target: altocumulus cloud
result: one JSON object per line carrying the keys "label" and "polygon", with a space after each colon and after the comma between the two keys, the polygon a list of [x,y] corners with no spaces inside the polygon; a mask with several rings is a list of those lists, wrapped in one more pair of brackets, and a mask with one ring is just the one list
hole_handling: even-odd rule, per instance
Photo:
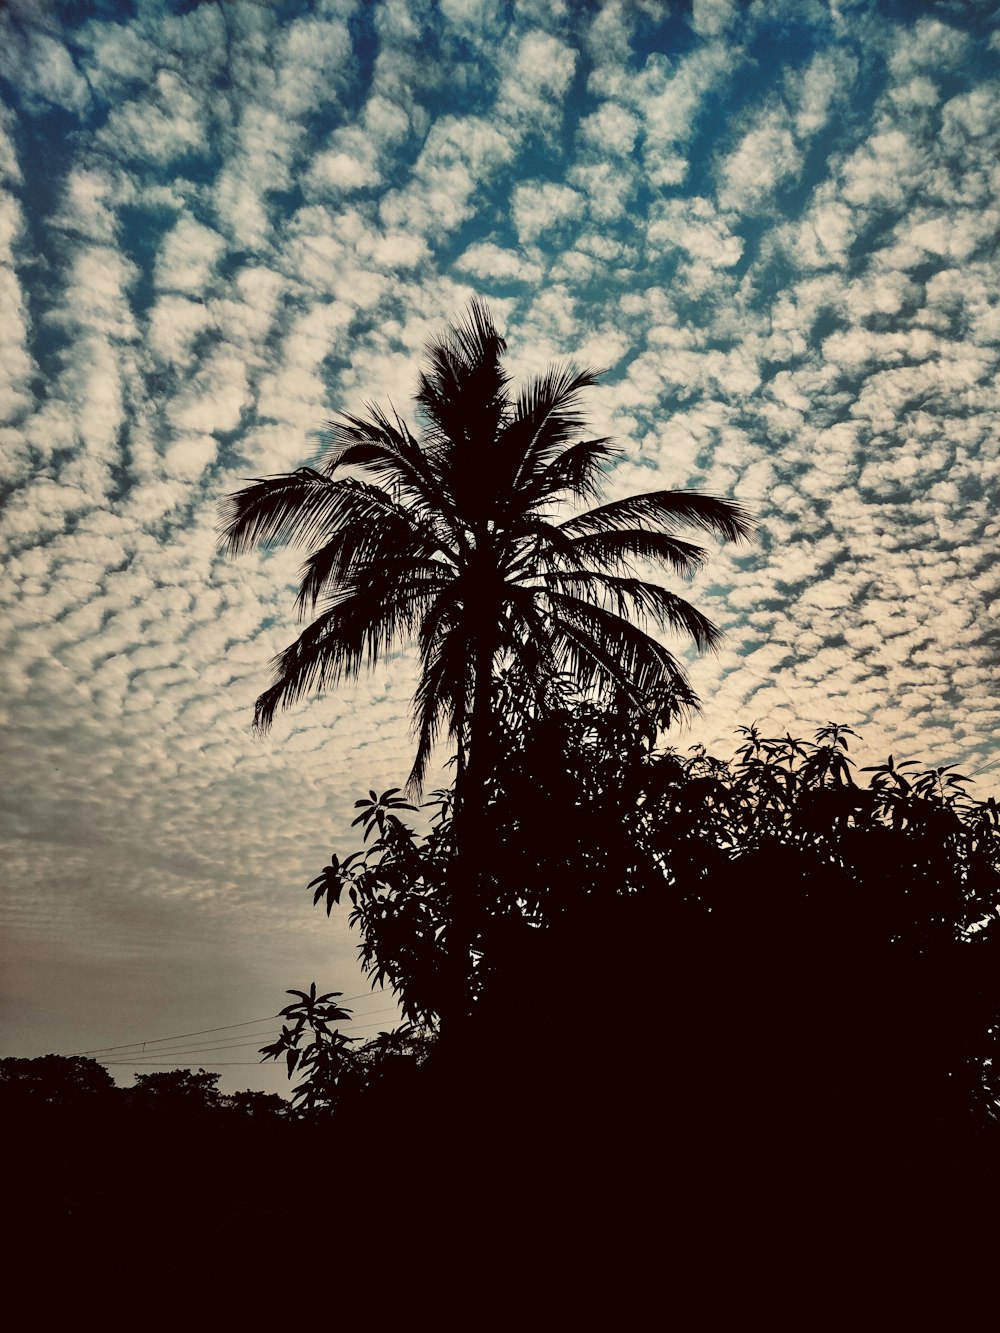
{"label": "altocumulus cloud", "polygon": [[984,7],[800,3],[479,3],[469,0],[59,4],[12,0],[0,16],[0,389],[3,719],[13,788],[4,803],[9,1001],[26,1054],[239,1020],[275,1009],[284,986],[316,979],[350,993],[362,989],[348,932],[311,914],[303,887],[344,832],[356,790],[394,785],[409,768],[408,708],[414,662],[404,653],[366,682],[285,715],[264,744],[247,727],[271,655],[289,641],[297,552],[270,552],[227,564],[215,551],[215,505],[246,476],[292,468],[316,455],[315,429],[336,410],[387,397],[406,412],[423,342],[475,292],[487,298],[508,331],[516,371],[564,356],[609,368],[591,403],[595,431],[616,436],[625,454],[610,493],[692,485],[737,497],[761,516],[760,543],[751,553],[719,552],[687,590],[729,633],[721,653],[691,665],[706,711],[688,738],[725,749],[737,722],[810,730],[833,716],[864,732],[871,757],[893,751],[973,769],[997,756],[998,439],[1000,43]]}

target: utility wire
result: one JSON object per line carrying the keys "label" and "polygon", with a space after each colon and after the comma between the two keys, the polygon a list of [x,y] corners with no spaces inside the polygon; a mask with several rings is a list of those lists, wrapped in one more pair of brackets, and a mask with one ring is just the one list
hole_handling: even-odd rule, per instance
{"label": "utility wire", "polygon": [[[175,1068],[179,1066],[193,1067],[201,1062],[190,1060],[172,1061],[138,1061],[116,1060],[105,1060],[98,1062],[105,1066],[116,1066],[121,1065],[135,1068],[162,1067]],[[213,1062],[213,1068],[230,1067],[247,1067],[262,1068],[262,1062],[246,1061],[240,1062]]]}
{"label": "utility wire", "polygon": [[266,1016],[262,1018],[204,1030],[155,1039],[142,1040],[107,1046],[74,1053],[76,1055],[95,1055],[105,1052],[123,1051],[134,1046],[144,1047],[201,1035],[248,1026],[259,1023],[272,1021],[280,1016],[276,1014]]}
{"label": "utility wire", "polygon": [[[162,1057],[175,1056],[198,1056],[237,1050],[247,1046],[254,1046],[270,1033],[261,1033],[251,1040],[234,1042],[224,1045],[188,1046],[162,1050],[155,1050],[148,1053],[152,1056]],[[106,1058],[97,1058],[99,1064],[109,1063],[112,1059],[127,1058],[127,1053],[116,1053]],[[143,1059],[144,1052],[138,1052],[132,1057],[137,1060]]]}
{"label": "utility wire", "polygon": [[[235,1040],[204,1043],[151,1051],[150,1055],[163,1056],[210,1055],[214,1052],[223,1052],[253,1045],[262,1038],[273,1036],[273,1028],[257,1034],[246,1034],[248,1039],[244,1040],[242,1036]],[[364,1024],[355,1024],[349,1020],[343,1020],[351,1025],[344,1029],[346,1033],[380,1025],[378,1021]],[[399,1012],[391,1007],[361,1015],[367,1018],[371,1013],[380,1014]],[[106,1064],[111,1063],[111,1058],[98,1059],[99,1063]],[[137,1060],[141,1059],[143,1052],[139,1051],[133,1056]],[[126,1052],[117,1052],[124,1057]]]}
{"label": "utility wire", "polygon": [[[154,1039],[140,1040],[81,1051],[73,1053],[73,1056],[95,1055],[106,1052],[124,1051],[131,1047],[137,1046],[142,1047],[166,1043],[252,1025],[257,1023],[270,1022],[281,1017],[281,1014],[272,1014],[258,1019],[207,1029]],[[367,991],[361,994],[340,999],[337,1003],[344,1005],[371,995],[373,991]]]}

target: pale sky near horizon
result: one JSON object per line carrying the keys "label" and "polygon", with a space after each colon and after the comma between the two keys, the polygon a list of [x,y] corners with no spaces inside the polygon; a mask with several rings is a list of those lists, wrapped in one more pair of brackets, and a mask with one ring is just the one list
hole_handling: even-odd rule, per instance
{"label": "pale sky near horizon", "polygon": [[[358,845],[349,825],[356,796],[402,783],[410,767],[411,656],[403,654],[357,685],[284,713],[264,741],[249,726],[273,654],[293,639],[297,550],[224,559],[216,547],[217,504],[245,478],[292,469],[316,457],[315,431],[332,413],[390,399],[406,416],[424,342],[479,294],[507,333],[515,375],[563,358],[609,368],[590,400],[594,435],[614,435],[624,454],[608,494],[687,486],[736,498],[760,516],[759,542],[749,552],[719,548],[685,593],[728,632],[720,654],[689,661],[705,714],[676,741],[731,755],[740,722],[807,737],[830,718],[863,733],[863,763],[894,755],[983,772],[979,795],[1000,789],[998,494],[1000,479],[1000,5],[949,0],[694,0],[376,0],[204,0],[9,0],[0,14],[0,554],[3,911],[3,1054],[69,1053],[238,1024],[277,1012],[287,987],[319,986],[356,999],[360,1037],[393,1022],[389,997],[368,993],[345,916],[314,910],[306,886],[331,854]],[[192,1057],[223,1074],[222,1087],[288,1090],[280,1070],[256,1070],[252,1045]],[[522,1000],[536,1020],[563,1012],[557,990]]]}

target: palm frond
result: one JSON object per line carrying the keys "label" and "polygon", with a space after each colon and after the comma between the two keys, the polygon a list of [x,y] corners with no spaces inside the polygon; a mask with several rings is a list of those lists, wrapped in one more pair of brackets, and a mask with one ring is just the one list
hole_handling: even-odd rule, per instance
{"label": "palm frond", "polygon": [[376,404],[367,404],[368,418],[345,414],[327,424],[325,435],[326,449],[323,459],[323,471],[331,477],[339,467],[353,466],[369,472],[378,484],[388,490],[402,503],[415,507],[422,513],[447,513],[449,508],[439,470],[434,467],[431,453],[421,446],[396,413],[391,417]]}
{"label": "palm frond", "polygon": [[611,446],[609,438],[579,441],[570,446],[543,467],[539,467],[528,481],[522,480],[521,488],[512,494],[512,500],[520,509],[565,496],[571,497],[578,501],[595,498],[600,492],[604,481],[607,464],[620,455],[620,450]]}
{"label": "palm frond", "polygon": [[497,361],[506,350],[506,341],[497,331],[492,315],[484,301],[474,297],[469,304],[467,315],[452,326],[448,340],[462,355],[467,365],[473,366],[483,361]]}
{"label": "palm frond", "polygon": [[362,500],[363,484],[353,480],[334,481],[309,468],[303,468],[294,473],[259,479],[227,498],[222,507],[220,535],[229,554],[237,555],[251,548],[271,543],[292,544],[308,544],[322,538],[367,501],[368,506],[375,501],[371,495]]}
{"label": "palm frond", "polygon": [[487,307],[480,301],[472,300],[464,319],[457,321],[447,333],[429,342],[426,349],[430,369],[420,374],[416,399],[431,425],[435,440],[449,452],[457,445],[477,440],[493,443],[500,423],[507,411],[506,387],[510,379],[500,360],[507,345],[496,329]]}
{"label": "palm frond", "polygon": [[562,366],[552,366],[542,375],[531,379],[523,387],[517,397],[515,421],[530,428],[529,449],[531,455],[538,455],[546,447],[562,445],[575,433],[586,429],[586,417],[579,409],[579,399],[582,391],[597,384],[602,371],[592,368],[579,369],[570,362]]}
{"label": "palm frond", "polygon": [[414,700],[414,728],[417,739],[417,748],[407,783],[408,790],[420,793],[430,757],[442,728],[446,724],[450,736],[461,744],[461,732],[471,685],[469,670],[470,653],[468,643],[454,635],[434,635],[423,658],[422,669]]}
{"label": "palm frond", "polygon": [[727,541],[739,542],[749,540],[754,530],[754,521],[743,507],[731,501],[690,491],[663,490],[635,496],[612,502],[566,520],[560,526],[568,536],[581,536],[622,527],[645,526],[673,533],[679,527],[690,527],[713,534]]}
{"label": "palm frond", "polygon": [[519,692],[526,711],[543,709],[553,680],[559,675],[559,664],[553,643],[550,621],[539,606],[536,589],[515,587],[508,589],[507,609],[509,617],[508,632],[505,638],[509,658],[508,673],[513,675],[519,684]]}
{"label": "palm frond", "polygon": [[502,490],[513,495],[523,491],[558,453],[569,445],[574,436],[585,431],[585,418],[578,408],[578,399],[583,390],[596,384],[600,371],[579,370],[570,364],[563,367],[551,367],[547,373],[531,380],[523,386],[511,416],[504,426],[498,441],[497,456],[498,474]]}
{"label": "palm frond", "polygon": [[711,621],[687,601],[659,585],[632,578],[610,575],[594,571],[571,570],[567,571],[546,571],[540,576],[546,589],[557,589],[592,606],[612,604],[611,608],[618,617],[652,621],[662,628],[668,628],[688,635],[700,650],[712,650],[718,647],[722,634]]}
{"label": "palm frond", "polygon": [[547,590],[545,594],[552,620],[553,642],[561,662],[575,677],[584,691],[609,684],[621,690],[637,703],[646,706],[657,691],[669,686],[689,690],[686,673],[673,654],[644,632],[605,609],[587,604],[565,594]]}
{"label": "palm frond", "polygon": [[385,577],[335,599],[272,664],[272,685],[256,700],[254,727],[266,732],[279,708],[290,706],[311,691],[334,686],[375,665],[385,654],[409,640],[443,586],[438,566],[410,569],[407,578]]}
{"label": "palm frond", "polygon": [[568,538],[561,532],[564,544],[562,548],[567,558],[580,566],[591,564],[622,572],[631,572],[633,559],[652,564],[665,564],[681,575],[691,575],[704,564],[708,554],[704,548],[670,534],[635,528],[598,531],[574,538]]}
{"label": "palm frond", "polygon": [[[437,570],[444,579],[457,563],[458,555],[441,541],[434,531],[422,525],[412,512],[390,503],[373,504],[369,512],[361,514],[342,526],[331,538],[313,552],[301,566],[302,579],[297,601],[300,616],[314,608],[322,595],[333,594],[342,586],[358,586],[391,566],[405,574],[418,567]],[[444,556],[446,560],[431,561],[436,554]]]}

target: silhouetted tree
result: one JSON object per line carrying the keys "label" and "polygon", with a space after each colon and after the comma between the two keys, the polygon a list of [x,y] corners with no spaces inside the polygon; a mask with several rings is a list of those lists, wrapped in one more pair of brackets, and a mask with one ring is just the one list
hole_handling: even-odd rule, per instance
{"label": "silhouetted tree", "polygon": [[419,742],[410,781],[420,784],[436,736],[445,724],[458,746],[460,776],[480,745],[486,767],[497,672],[507,672],[510,703],[544,710],[550,682],[567,669],[581,686],[612,689],[643,706],[657,688],[687,686],[684,670],[672,655],[630,619],[682,632],[702,648],[715,646],[719,631],[687,601],[634,575],[634,562],[658,564],[689,575],[705,560],[705,550],[676,534],[690,527],[732,542],[748,538],[752,522],[739,504],[691,492],[660,491],[622,499],[556,523],[552,516],[562,503],[596,499],[614,452],[607,440],[580,440],[579,395],[596,383],[596,372],[552,368],[513,395],[501,360],[506,346],[485,306],[474,300],[466,318],[428,346],[429,369],[419,376],[417,402],[424,427],[418,439],[399,418],[372,407],[367,418],[346,415],[331,425],[323,467],[260,480],[229,499],[223,536],[231,553],[276,541],[302,542],[310,547],[299,597],[300,611],[324,609],[301,637],[277,659],[275,683],[257,700],[255,722],[267,728],[276,710],[310,690],[355,674],[413,636],[419,639],[422,673],[415,703]]}
{"label": "silhouetted tree", "polygon": [[[300,612],[320,614],[275,663],[275,682],[258,698],[254,723],[266,729],[278,709],[313,689],[340,682],[415,637],[422,665],[414,705],[418,747],[408,783],[418,790],[434,744],[443,727],[457,746],[456,839],[452,860],[464,868],[452,920],[451,958],[465,955],[481,870],[491,860],[485,793],[495,762],[498,680],[505,676],[505,707],[516,717],[546,714],[558,673],[568,671],[581,689],[610,692],[643,709],[664,690],[692,705],[694,700],[681,664],[645,627],[681,632],[700,648],[712,648],[720,638],[716,627],[688,601],[637,574],[637,566],[665,566],[687,576],[705,560],[705,549],[677,535],[688,528],[734,542],[748,538],[752,521],[738,504],[693,492],[664,490],[618,500],[560,520],[555,514],[569,503],[596,500],[615,452],[605,439],[581,439],[580,396],[598,380],[594,371],[552,368],[513,394],[502,360],[506,345],[484,304],[474,301],[465,317],[428,346],[429,367],[419,376],[417,398],[422,430],[416,435],[395,415],[370,406],[367,417],[346,415],[331,425],[321,470],[304,467],[291,474],[256,481],[230,498],[224,517],[224,539],[231,553],[277,541],[303,542],[309,549],[298,601]],[[455,975],[448,979],[457,1006],[464,1006]]]}
{"label": "silhouetted tree", "polygon": [[288,1118],[291,1107],[286,1099],[277,1094],[248,1089],[230,1094],[225,1094],[220,1097],[221,1106],[239,1120],[248,1120],[256,1123],[282,1121]]}
{"label": "silhouetted tree", "polygon": [[0,1099],[9,1111],[18,1106],[24,1106],[72,1109],[90,1105],[114,1091],[114,1083],[108,1071],[95,1060],[82,1056],[63,1056],[51,1054],[40,1057],[30,1058],[9,1057],[0,1059]]}
{"label": "silhouetted tree", "polygon": [[336,1024],[350,1020],[351,1011],[339,1006],[340,992],[318,994],[314,982],[308,991],[289,990],[298,999],[279,1012],[287,1021],[275,1042],[260,1048],[263,1060],[284,1060],[289,1078],[297,1073],[306,1077],[292,1094],[292,1102],[300,1112],[308,1114],[338,1110],[385,1084],[396,1085],[409,1069],[426,1058],[432,1039],[412,1024],[388,1031],[354,1049],[358,1039],[347,1037]]}
{"label": "silhouetted tree", "polygon": [[136,1073],[134,1085],[128,1092],[128,1099],[134,1109],[166,1116],[200,1114],[219,1109],[221,1095],[218,1090],[219,1074],[207,1072],[203,1069],[196,1071],[178,1068],[174,1070]]}
{"label": "silhouetted tree", "polygon": [[[622,986],[657,1006],[665,993],[691,1010],[683,1033],[673,1037],[689,1079],[709,1099],[699,1123],[732,1115],[732,1086],[754,1087],[757,1099],[740,1110],[748,1124],[782,1099],[796,1125],[838,1122],[844,1143],[863,1126],[899,1147],[932,1133],[956,1143],[995,1119],[1000,1089],[993,1060],[1000,1009],[992,962],[1000,937],[1000,814],[994,800],[976,801],[963,793],[967,781],[950,769],[921,770],[889,760],[859,785],[848,750],[854,732],[832,723],[818,730],[815,741],[764,737],[749,727],[732,762],[721,761],[697,746],[687,755],[658,748],[647,715],[581,701],[504,733],[488,791],[499,853],[479,901],[468,980],[477,1013],[479,1047],[503,1046],[513,997],[533,988],[580,985],[587,966],[612,971]],[[399,816],[405,803],[393,790],[358,802],[369,845],[327,867],[310,886],[329,911],[346,896],[362,935],[361,960],[374,982],[394,987],[410,1020],[432,1024],[440,1008],[451,902],[442,888],[453,849],[452,792],[435,793],[431,829],[419,837]],[[629,1046],[608,1029],[604,1046]],[[563,1056],[578,1048],[562,1031]],[[588,1021],[593,1036],[604,1020]]]}

